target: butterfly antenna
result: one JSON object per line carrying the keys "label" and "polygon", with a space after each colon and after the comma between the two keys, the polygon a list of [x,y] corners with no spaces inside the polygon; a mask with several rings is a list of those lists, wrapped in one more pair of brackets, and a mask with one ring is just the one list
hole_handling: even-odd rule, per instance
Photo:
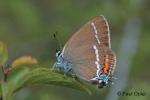
{"label": "butterfly antenna", "polygon": [[57,36],[57,32],[53,34],[53,35],[57,42],[59,46],[59,50],[62,50],[62,45],[60,41]]}

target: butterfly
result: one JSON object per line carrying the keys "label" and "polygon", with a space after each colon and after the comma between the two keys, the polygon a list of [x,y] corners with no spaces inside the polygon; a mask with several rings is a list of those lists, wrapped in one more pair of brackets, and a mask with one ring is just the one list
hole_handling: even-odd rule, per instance
{"label": "butterfly", "polygon": [[108,23],[104,16],[100,15],[102,16],[99,16],[95,17],[80,28],[67,42],[64,46],[62,50],[59,50],[56,54],[57,61],[56,62],[54,65],[54,69],[60,69],[64,71],[66,73],[73,73],[78,77],[84,80],[96,85],[100,88],[106,86],[111,80],[113,76],[114,71],[116,66],[116,58],[115,54],[111,48],[110,36],[110,32],[109,28]]}

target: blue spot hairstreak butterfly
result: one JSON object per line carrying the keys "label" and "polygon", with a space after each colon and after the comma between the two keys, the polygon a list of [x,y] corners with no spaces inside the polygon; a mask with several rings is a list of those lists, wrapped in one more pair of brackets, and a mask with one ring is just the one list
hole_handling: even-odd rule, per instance
{"label": "blue spot hairstreak butterfly", "polygon": [[88,22],[78,31],[73,35],[65,45],[64,48],[56,53],[57,62],[54,65],[54,69],[61,69],[66,73],[73,73],[78,77],[82,79],[90,82],[93,84],[97,85],[99,88],[107,85],[111,79],[115,69],[116,63],[116,57],[114,53],[111,48],[110,37],[110,35],[108,23],[104,16],[97,16]]}

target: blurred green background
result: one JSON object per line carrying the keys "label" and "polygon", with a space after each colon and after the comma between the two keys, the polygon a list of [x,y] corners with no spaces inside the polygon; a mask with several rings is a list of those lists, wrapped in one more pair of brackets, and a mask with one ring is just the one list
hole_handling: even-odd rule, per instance
{"label": "blurred green background", "polygon": [[[27,88],[17,93],[14,100],[111,100],[111,93],[114,93],[118,100],[150,100],[150,72],[149,74],[150,68],[149,64],[150,54],[150,27],[149,29],[150,21],[150,1],[148,0],[11,0],[0,0],[0,40],[7,44],[9,52],[9,59],[7,63],[11,63],[11,61],[17,57],[24,55],[31,55],[38,58],[41,63],[50,62],[55,62],[55,51],[58,45],[53,37],[54,32],[58,32],[58,36],[63,44],[67,41],[70,36],[74,33],[84,24],[92,18],[99,15],[104,15],[107,19],[110,27],[111,35],[112,49],[116,52],[117,56],[117,61],[120,62],[117,67],[116,72],[117,73],[115,77],[118,77],[118,79],[114,81],[114,85],[115,84],[123,82],[124,78],[119,78],[119,71],[122,69],[121,62],[126,62],[127,66],[126,73],[122,73],[122,76],[126,76],[125,86],[120,85],[114,90],[119,91],[124,91],[129,92],[136,91],[140,92],[141,91],[147,92],[145,96],[117,96],[117,94],[113,92],[113,88],[107,87],[98,91],[99,92],[94,92],[92,96],[90,96],[84,93],[74,90],[63,87],[55,86],[43,86],[32,88]],[[122,48],[124,47],[124,42],[128,45],[132,44],[132,42],[136,44],[136,47],[128,48],[124,51],[127,53],[125,61],[122,58],[124,57]],[[126,33],[132,33],[132,31],[136,33],[131,36],[136,37],[127,42]],[[134,49],[129,56],[128,57],[128,52],[130,52],[130,49]],[[127,38],[130,37],[130,34],[128,34]],[[130,61],[126,61],[126,59],[130,59]],[[131,22],[131,28],[130,25],[130,20]]]}

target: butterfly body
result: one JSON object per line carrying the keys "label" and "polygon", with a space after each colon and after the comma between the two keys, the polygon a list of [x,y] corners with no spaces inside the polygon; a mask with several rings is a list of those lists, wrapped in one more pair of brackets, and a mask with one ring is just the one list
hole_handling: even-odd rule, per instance
{"label": "butterfly body", "polygon": [[64,58],[63,57],[61,51],[58,51],[56,54],[57,62],[54,64],[54,68],[61,70],[62,70],[66,73],[71,71],[72,70],[71,63],[67,60]]}
{"label": "butterfly body", "polygon": [[116,58],[114,53],[111,48],[110,42],[109,29],[106,19],[102,16],[97,16],[99,17],[96,17],[87,23],[77,32],[73,35],[65,45],[62,51],[58,51],[56,54],[57,61],[55,64],[55,68],[61,69],[65,72],[74,74],[80,78],[90,82],[100,87],[106,86],[109,82],[113,74],[115,67],[116,62]]}

